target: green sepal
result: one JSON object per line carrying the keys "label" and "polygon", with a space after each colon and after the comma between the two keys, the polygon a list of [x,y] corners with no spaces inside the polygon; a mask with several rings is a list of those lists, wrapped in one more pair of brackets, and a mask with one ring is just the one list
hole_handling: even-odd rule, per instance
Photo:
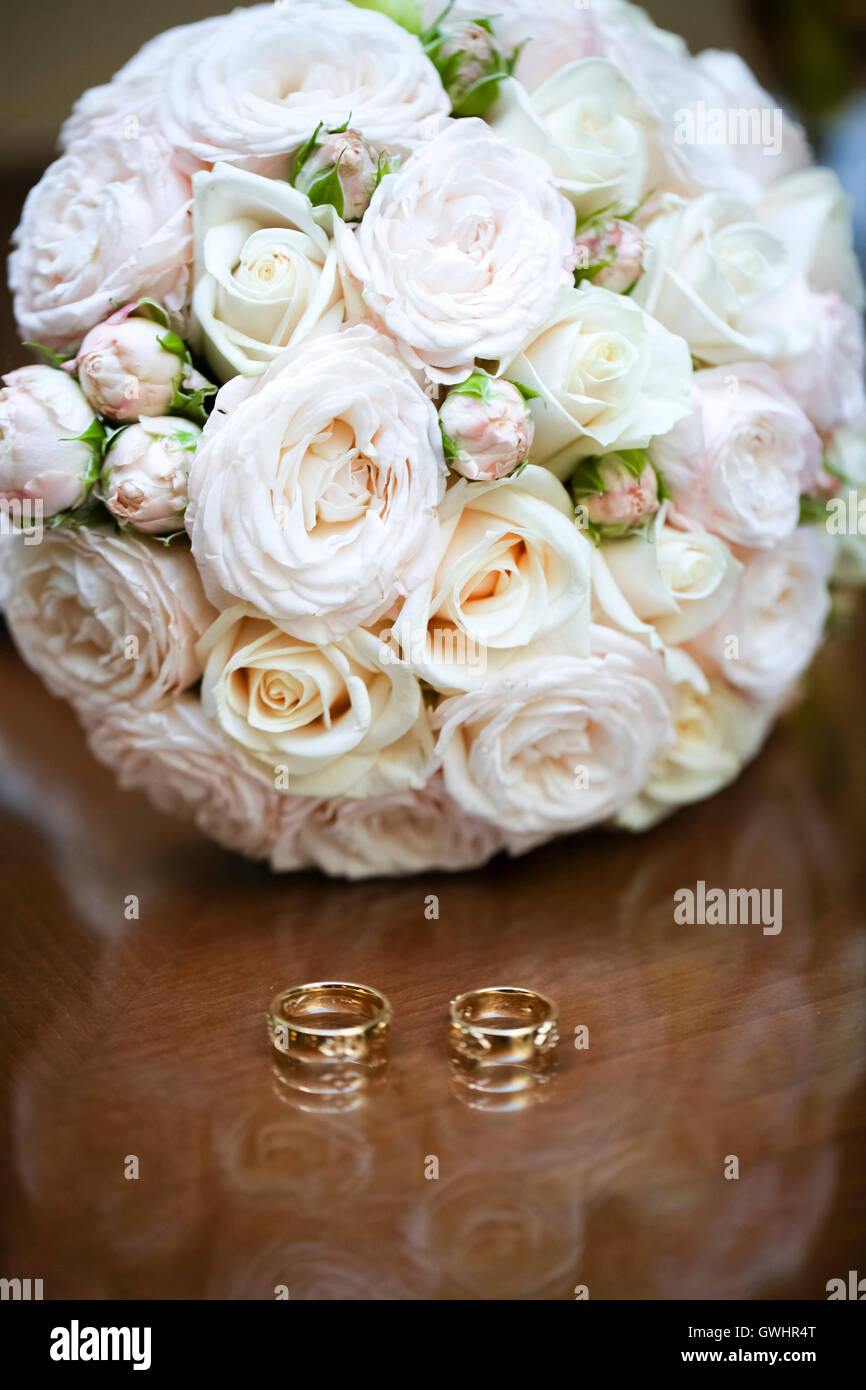
{"label": "green sepal", "polygon": [[306,195],[313,206],[333,206],[338,216],[342,219],[344,208],[344,197],[339,178],[339,172],[342,155],[342,151],[336,164],[316,177],[306,190]]}
{"label": "green sepal", "polygon": [[38,342],[28,341],[23,344],[23,346],[33,349],[40,353],[47,358],[53,367],[60,369],[69,361],[72,360],[75,354],[69,354],[65,356],[58,353],[49,347]]}
{"label": "green sepal", "polygon": [[541,393],[516,380],[508,379],[511,385],[515,387],[525,401],[541,397]]}
{"label": "green sepal", "polygon": [[827,515],[827,499],[816,498],[803,493],[800,498],[799,517],[799,524],[816,524],[825,522]]}
{"label": "green sepal", "polygon": [[202,426],[206,423],[208,416],[204,403],[219,390],[214,384],[210,383],[190,391],[184,387],[181,380],[175,379],[172,385],[172,398],[168,410],[168,414],[183,416]]}
{"label": "green sepal", "polygon": [[446,434],[440,422],[440,431],[442,439],[443,452],[446,460],[454,459],[459,457],[461,452],[453,438]]}
{"label": "green sepal", "polygon": [[171,330],[170,330],[156,340],[164,350],[180,358],[180,360],[186,364],[188,361],[188,351],[186,345],[179,335]]}
{"label": "green sepal", "polygon": [[385,151],[381,151],[378,158],[377,166],[371,193],[375,191],[384,178],[390,174],[398,172],[401,165],[401,160],[400,156],[389,156]]}
{"label": "green sepal", "polygon": [[106,512],[99,499],[90,492],[79,507],[58,512],[44,523],[44,530],[56,530],[64,527],[75,528],[105,519]]}
{"label": "green sepal", "polygon": [[312,133],[298,148],[288,161],[288,181],[293,184],[303,165],[315,148],[319,133],[323,127],[324,122],[320,121]]}
{"label": "green sepal", "polygon": [[165,328],[170,328],[170,317],[166,309],[155,300],[146,297],[138,300],[134,308],[130,310],[129,317],[140,316],[150,320]]}
{"label": "green sepal", "polygon": [[92,462],[96,463],[96,477],[101,467],[108,438],[108,434],[104,423],[99,416],[95,416],[84,432],[78,436],[64,438],[61,442],[80,442],[86,445],[91,451]]}

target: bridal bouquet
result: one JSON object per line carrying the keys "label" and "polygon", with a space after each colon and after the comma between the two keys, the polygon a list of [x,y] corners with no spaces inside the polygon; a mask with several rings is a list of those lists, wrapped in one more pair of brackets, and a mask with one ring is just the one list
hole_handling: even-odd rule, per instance
{"label": "bridal bouquet", "polygon": [[62,131],[62,152],[27,198],[8,270],[21,337],[42,360],[9,373],[0,392],[3,607],[22,656],[77,711],[95,755],[162,808],[191,816],[207,834],[282,871],[311,865],[347,877],[470,866],[603,821],[634,830],[729,783],[755,752],[822,639],[833,567],[859,533],[847,507],[864,477],[863,297],[846,202],[834,174],[813,165],[803,136],[731,53],[696,56],[621,0],[485,0],[438,9],[409,0],[280,0],[172,30],[151,41],[107,85],[85,92]]}

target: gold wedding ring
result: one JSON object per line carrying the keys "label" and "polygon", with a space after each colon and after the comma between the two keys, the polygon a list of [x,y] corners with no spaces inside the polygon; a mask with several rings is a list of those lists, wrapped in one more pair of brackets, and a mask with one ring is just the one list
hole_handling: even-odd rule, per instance
{"label": "gold wedding ring", "polygon": [[544,1069],[550,1062],[559,1039],[556,1006],[550,998],[533,990],[509,986],[484,987],[458,995],[451,1003],[449,1030],[452,1058],[464,1063],[495,1064],[509,1063]]}
{"label": "gold wedding ring", "polygon": [[382,1067],[387,1061],[391,1007],[384,995],[372,987],[348,982],[315,982],[292,987],[279,994],[271,1004],[268,1016],[268,1031],[273,1047],[286,1060],[302,1063],[353,1064],[367,1068]]}

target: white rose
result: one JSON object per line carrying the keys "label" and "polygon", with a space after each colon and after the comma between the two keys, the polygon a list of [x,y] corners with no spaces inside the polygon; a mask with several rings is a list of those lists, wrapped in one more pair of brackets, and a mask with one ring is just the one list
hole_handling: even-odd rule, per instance
{"label": "white rose", "polygon": [[515,145],[545,159],[552,171],[556,187],[571,201],[580,217],[606,210],[632,211],[645,192],[648,164],[647,121],[631,87],[613,63],[597,58],[589,58],[568,64],[546,80],[531,95],[513,77],[502,84],[498,101],[487,118],[497,131]]}
{"label": "white rose", "polygon": [[812,351],[777,362],[776,369],[786,390],[796,400],[817,430],[824,436],[839,428],[846,428],[866,412],[866,393],[864,389],[864,368],[866,360],[862,314],[833,291],[810,296],[817,335]]}
{"label": "white rose", "polygon": [[495,136],[481,119],[457,121],[380,184],[357,231],[340,231],[340,245],[348,270],[361,284],[364,303],[396,339],[406,360],[438,382],[458,382],[470,373],[475,359],[494,360],[513,352],[551,308],[574,237],[574,210],[554,188],[546,164]]}
{"label": "white rose", "polygon": [[551,314],[518,355],[502,366],[508,375],[539,392],[539,398],[529,402],[536,428],[531,461],[543,464],[564,479],[582,455],[646,446],[653,436],[664,432],[690,412],[691,361],[686,343],[662,327],[628,297],[586,284],[578,288],[561,288]]}
{"label": "white rose", "polygon": [[434,776],[421,789],[409,789],[383,797],[317,799],[296,809],[287,804],[282,833],[271,856],[272,867],[278,871],[312,864],[329,875],[357,880],[377,876],[404,876],[432,870],[452,871],[480,866],[503,848],[504,836],[489,822],[465,815],[444,789],[441,775]]}
{"label": "white rose", "polygon": [[132,704],[119,703],[87,713],[84,720],[92,753],[113,772],[121,788],[143,790],[160,811],[193,820],[202,832],[225,847],[257,859],[265,858],[276,843],[281,825],[284,798],[263,773],[256,772],[230,747],[215,725],[205,715],[199,699],[185,695],[161,708],[144,710]]}
{"label": "white rose", "polygon": [[807,350],[814,336],[806,281],[790,257],[781,239],[758,221],[749,206],[728,195],[706,194],[690,202],[670,196],[644,229],[647,243],[644,270],[632,297],[667,328],[685,339],[695,357],[713,364],[756,359],[774,359]]}
{"label": "white rose", "polygon": [[489,483],[458,482],[449,489],[440,508],[439,550],[435,572],[409,594],[393,627],[394,649],[418,674],[439,690],[449,691],[474,689],[517,650],[567,624],[573,652],[588,652],[590,559],[590,543],[575,528],[571,501],[562,485],[545,469],[529,466],[515,478]]}
{"label": "white rose", "polygon": [[192,310],[193,329],[197,343],[221,379],[260,374],[281,351],[310,335],[338,328],[345,313],[335,245],[325,228],[332,224],[333,208],[313,209],[306,197],[287,184],[219,164],[215,170],[193,176],[196,259],[196,281]]}
{"label": "white rose", "polygon": [[77,383],[64,372],[47,366],[30,365],[5,374],[0,392],[0,503],[41,501],[45,518],[82,504],[93,479],[94,461],[91,449],[78,439],[94,422],[93,411]]}
{"label": "white rose", "polygon": [[687,683],[678,686],[674,711],[675,743],[657,760],[644,790],[617,815],[617,824],[628,830],[639,831],[647,829],[677,808],[709,797],[734,781],[745,765],[758,751],[771,727],[777,711],[777,705],[757,702],[746,698],[720,679],[713,679],[704,693]]}
{"label": "white rose", "polygon": [[798,528],[794,535],[771,551],[755,553],[747,562],[730,607],[714,627],[701,634],[694,644],[696,652],[737,688],[761,700],[777,700],[807,668],[821,641],[829,608],[828,579],[833,560],[833,545],[826,534],[808,526]]}
{"label": "white rose", "polygon": [[735,543],[758,549],[770,549],[791,534],[799,522],[799,494],[812,488],[821,466],[821,443],[809,421],[771,368],[757,362],[697,371],[693,379],[694,413],[652,444],[650,453],[673,493],[677,509],[690,519]]}
{"label": "white rose", "polygon": [[233,744],[276,779],[284,773],[289,791],[305,795],[380,795],[409,786],[422,787],[433,744],[419,684],[405,667],[380,663],[380,643],[372,633],[359,629],[335,644],[318,647],[290,635],[239,605],[222,613],[202,639],[198,649],[204,665],[202,701],[205,712],[216,721]]}
{"label": "white rose", "polygon": [[419,40],[383,15],[342,5],[338,8],[297,4],[290,6],[265,5],[237,11],[193,42],[184,43],[174,54],[165,74],[160,116],[167,140],[204,162],[237,162],[258,172],[273,172],[323,122],[326,127],[340,126],[351,115],[353,126],[370,142],[393,151],[409,151],[440,128],[450,108],[436,70],[425,55]]}
{"label": "white rose", "polygon": [[196,559],[213,602],[222,607],[234,595],[310,640],[326,642],[379,615],[428,576],[434,563],[437,529],[436,508],[444,492],[446,475],[436,409],[394,354],[391,343],[364,324],[337,334],[313,338],[289,351],[256,381],[235,380],[221,390],[192,467],[187,523]]}
{"label": "white rose", "polygon": [[812,166],[792,174],[769,189],[759,207],[759,219],[785,246],[793,264],[816,292],[835,291],[857,309],[862,310],[866,301],[866,292],[853,245],[851,204],[835,173],[828,168]]}
{"label": "white rose", "polygon": [[613,541],[603,547],[603,551],[609,570],[632,609],[641,620],[651,623],[665,644],[677,645],[692,638],[715,622],[726,610],[732,599],[742,567],[722,540],[700,529],[680,530],[667,523],[665,511],[659,511],[650,539],[641,536]]}
{"label": "white rose", "polygon": [[6,617],[20,652],[54,694],[70,700],[83,712],[119,701],[133,701],[142,708],[153,707],[177,695],[197,680],[202,670],[194,646],[213,618],[188,551],[117,533],[106,527],[77,526],[48,532],[38,547],[18,546],[11,572],[11,590],[7,599]]}
{"label": "white rose", "polygon": [[9,279],[20,336],[62,350],[76,348],[87,331],[125,303],[147,294],[173,312],[181,311],[186,304],[192,247],[189,181],[173,161],[172,152],[161,138],[144,129],[137,138],[124,139],[107,132],[82,141],[50,166],[27,196],[9,262]]}
{"label": "white rose", "polygon": [[[657,119],[651,186],[694,196],[708,190],[722,190],[748,200],[756,199],[767,184],[809,159],[808,145],[800,129],[779,113],[774,99],[761,88],[746,65],[733,54],[709,50],[693,58],[681,36],[658,29],[635,4],[593,2],[599,52],[616,64],[634,89],[641,104]],[[740,110],[746,117],[745,139],[740,133]]]}
{"label": "white rose", "polygon": [[178,417],[143,417],[140,421],[125,428],[114,437],[106,454],[99,491],[107,508],[120,525],[130,524],[142,532],[158,535],[175,533],[183,530],[183,519],[188,501],[188,476],[201,432],[198,426]]}
{"label": "white rose", "polygon": [[[730,129],[733,114],[737,119],[735,130],[737,138],[723,146],[708,146],[702,154],[707,161],[708,185],[736,192],[751,200],[759,198],[765,189],[789,174],[811,162],[809,144],[802,128],[788,117],[773,96],[760,86],[748,65],[734,52],[709,49],[701,52],[692,61],[694,71],[713,85],[704,98],[715,111],[723,110]],[[712,161],[718,167],[720,153],[724,159],[724,176],[712,175]]]}
{"label": "white rose", "polygon": [[661,660],[637,642],[605,628],[592,629],[593,655],[584,658],[565,656],[516,662],[476,692],[447,698],[434,711],[434,727],[438,729],[437,758],[442,766],[447,790],[467,813],[486,818],[512,834],[551,834],[580,829],[613,815],[637,794],[646,781],[653,762],[674,735],[669,706],[671,695]]}

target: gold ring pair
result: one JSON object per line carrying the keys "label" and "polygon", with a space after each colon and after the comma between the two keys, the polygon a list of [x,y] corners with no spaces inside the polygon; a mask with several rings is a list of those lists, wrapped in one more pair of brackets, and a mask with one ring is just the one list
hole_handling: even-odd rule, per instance
{"label": "gold ring pair", "polygon": [[[392,1014],[390,1003],[380,991],[365,985],[334,981],[310,983],[289,988],[275,997],[268,1015],[268,1033],[275,1050],[290,1061],[350,1063],[370,1068],[380,1067],[387,1061],[389,1028]],[[510,986],[496,986],[467,991],[450,1002],[449,1037],[453,1056],[469,1063],[509,1063],[532,1065],[550,1059],[558,1041],[556,1005],[550,998],[533,990]]]}

